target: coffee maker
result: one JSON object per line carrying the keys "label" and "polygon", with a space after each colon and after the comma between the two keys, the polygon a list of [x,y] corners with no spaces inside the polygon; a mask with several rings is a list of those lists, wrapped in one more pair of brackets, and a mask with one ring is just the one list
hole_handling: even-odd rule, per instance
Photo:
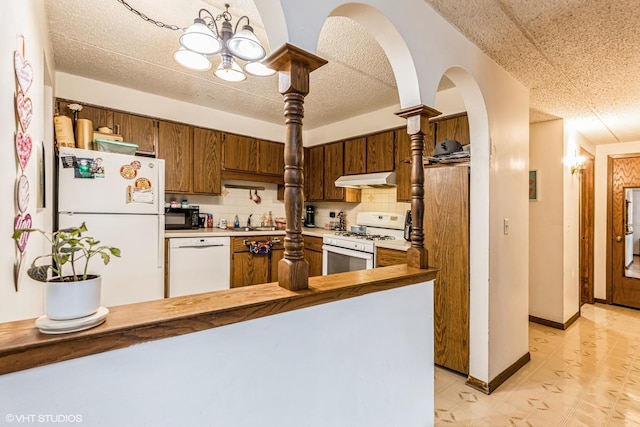
{"label": "coffee maker", "polygon": [[306,205],[306,213],[304,223],[305,227],[311,228],[315,227],[315,206],[310,205]]}

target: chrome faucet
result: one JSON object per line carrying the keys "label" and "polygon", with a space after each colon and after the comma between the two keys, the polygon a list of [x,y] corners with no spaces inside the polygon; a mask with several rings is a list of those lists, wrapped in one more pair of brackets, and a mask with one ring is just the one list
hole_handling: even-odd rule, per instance
{"label": "chrome faucet", "polygon": [[250,227],[251,227],[251,219],[253,214],[250,214],[248,217],[247,221],[247,225],[245,226]]}

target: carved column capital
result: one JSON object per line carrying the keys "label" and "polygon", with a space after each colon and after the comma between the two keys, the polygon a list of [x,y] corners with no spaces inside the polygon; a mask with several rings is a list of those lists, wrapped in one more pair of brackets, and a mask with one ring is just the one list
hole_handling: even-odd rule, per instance
{"label": "carved column capital", "polygon": [[412,165],[411,172],[411,201],[412,219],[411,246],[407,252],[407,263],[410,267],[419,268],[428,268],[428,253],[424,246],[424,231],[423,227],[424,219],[424,175],[423,162],[425,134],[430,135],[429,118],[442,114],[434,109],[424,105],[418,105],[397,111],[396,115],[407,120],[407,131],[411,138]]}
{"label": "carved column capital", "polygon": [[302,126],[304,97],[309,93],[309,74],[328,62],[325,60],[290,44],[285,44],[263,61],[265,65],[279,72],[279,90],[284,96],[284,112],[286,128],[286,135],[284,151],[285,168],[284,172],[285,192],[284,196],[285,214],[287,223],[286,234],[284,241],[284,257],[278,264],[278,281],[280,286],[290,290],[302,290],[308,288],[308,264],[304,257],[302,231],[302,218],[304,198],[303,189],[304,180],[303,171],[303,151]]}

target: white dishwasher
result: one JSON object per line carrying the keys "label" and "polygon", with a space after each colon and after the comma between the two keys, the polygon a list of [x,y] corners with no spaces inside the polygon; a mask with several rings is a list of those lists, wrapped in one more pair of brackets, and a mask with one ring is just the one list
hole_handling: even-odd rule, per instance
{"label": "white dishwasher", "polygon": [[168,297],[180,296],[208,292],[230,288],[230,237],[191,237],[187,238],[169,238],[169,272]]}

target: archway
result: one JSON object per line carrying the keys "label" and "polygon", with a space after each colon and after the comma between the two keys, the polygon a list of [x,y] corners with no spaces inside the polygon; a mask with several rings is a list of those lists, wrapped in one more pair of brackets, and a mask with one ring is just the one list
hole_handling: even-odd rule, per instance
{"label": "archway", "polygon": [[[469,275],[469,377],[481,380],[486,383],[489,379],[489,342],[487,338],[489,330],[489,202],[490,140],[489,136],[488,115],[483,95],[474,77],[465,68],[454,66],[445,71],[444,76],[453,83],[463,104],[462,108],[467,112],[471,145],[469,221],[469,271],[474,273]],[[439,108],[438,102],[434,101],[435,108]]]}

